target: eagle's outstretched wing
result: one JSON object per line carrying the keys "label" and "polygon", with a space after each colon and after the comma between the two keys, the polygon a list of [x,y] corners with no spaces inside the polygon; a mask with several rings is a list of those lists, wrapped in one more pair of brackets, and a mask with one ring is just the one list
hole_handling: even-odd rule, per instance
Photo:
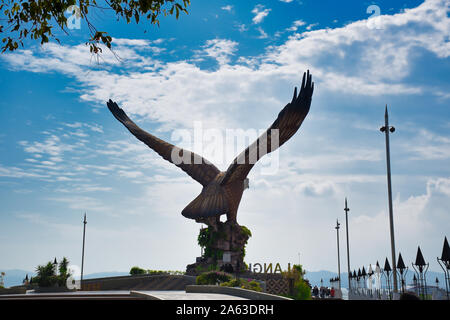
{"label": "eagle's outstretched wing", "polygon": [[[224,185],[236,181],[245,179],[254,165],[262,156],[275,150],[293,136],[298,130],[309,111],[314,88],[314,84],[308,70],[303,76],[302,86],[299,94],[297,97],[297,88],[295,88],[292,101],[283,108],[274,122],[266,132],[262,135],[251,145],[244,150],[232,163],[227,170],[224,178],[221,184]],[[278,132],[279,143],[272,146],[272,140],[276,141],[275,135]],[[276,128],[277,131],[271,131]]]}
{"label": "eagle's outstretched wing", "polygon": [[204,186],[208,185],[217,175],[220,172],[218,168],[205,159],[194,153],[177,147],[156,137],[137,126],[116,103],[110,100],[106,103],[109,109],[116,119],[122,123],[134,136],[155,151],[166,160],[174,164],[179,167],[195,180]]}

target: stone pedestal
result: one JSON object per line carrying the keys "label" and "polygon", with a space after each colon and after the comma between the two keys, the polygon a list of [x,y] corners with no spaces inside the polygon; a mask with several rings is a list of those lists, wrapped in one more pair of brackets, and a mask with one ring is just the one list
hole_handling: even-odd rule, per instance
{"label": "stone pedestal", "polygon": [[[203,257],[198,257],[195,263],[188,265],[186,271],[187,275],[197,275],[203,272],[217,269],[235,273],[245,271],[246,267],[244,261],[245,251],[245,247],[249,238],[251,235],[248,229],[237,224],[228,221],[224,223],[219,222],[215,227],[217,231],[213,231],[213,228],[209,227],[210,233],[210,240],[206,249]],[[229,255],[230,261],[223,261],[224,253],[228,253]]]}

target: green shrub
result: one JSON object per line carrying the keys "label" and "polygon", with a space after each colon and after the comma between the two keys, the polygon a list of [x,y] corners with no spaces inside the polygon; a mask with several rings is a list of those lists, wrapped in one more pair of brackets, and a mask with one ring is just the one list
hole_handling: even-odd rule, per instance
{"label": "green shrub", "polygon": [[[45,265],[39,265],[36,269],[37,276],[33,278],[33,283],[37,283],[39,287],[45,287],[58,286],[62,287],[66,286],[66,281],[71,275],[68,269],[69,261],[64,257],[60,263],[58,269],[58,264],[49,262]],[[58,275],[57,270],[60,270]]]}
{"label": "green shrub", "polygon": [[136,266],[135,266],[130,269],[130,275],[137,275],[146,274],[146,270],[143,269]]}
{"label": "green shrub", "polygon": [[248,282],[246,287],[244,288],[260,292],[262,291],[262,288],[260,287],[260,283],[254,280],[253,280],[249,282]]}
{"label": "green shrub", "polygon": [[302,279],[298,279],[298,280],[294,282],[294,294],[292,298],[296,299],[297,300],[311,300],[311,289],[306,282]]}
{"label": "green shrub", "polygon": [[209,271],[211,272],[207,272],[203,273],[196,278],[196,284],[199,285],[214,285],[218,283],[220,284],[221,283],[230,281],[232,279],[232,275],[228,274],[224,272],[214,271]]}
{"label": "green shrub", "polygon": [[304,270],[302,265],[298,265],[294,264],[291,270],[282,272],[284,278],[292,279],[293,283],[293,295],[284,295],[287,297],[298,300],[311,300],[311,288],[307,279],[304,279],[304,276],[307,272]]}
{"label": "green shrub", "polygon": [[[223,224],[218,224],[218,231],[214,231],[214,229],[210,227],[204,228],[201,229],[197,240],[200,247],[204,248],[203,257],[207,258],[211,258],[215,261],[222,259],[223,255],[223,251],[219,249],[213,247],[219,239],[226,239],[227,235],[223,230]],[[247,241],[252,235],[251,232],[248,228],[244,226],[240,226],[242,234],[247,237]],[[245,256],[245,245],[241,253],[242,258],[246,257]]]}
{"label": "green shrub", "polygon": [[168,275],[169,273],[170,272],[159,270],[147,270],[146,273],[150,275]]}
{"label": "green shrub", "polygon": [[221,283],[220,286],[229,287],[241,287],[242,283],[241,279],[236,279],[234,278],[229,281]]}
{"label": "green shrub", "polygon": [[252,233],[251,232],[247,227],[243,226],[241,226],[241,230],[243,234],[247,236],[248,238],[252,237]]}
{"label": "green shrub", "polygon": [[261,292],[263,290],[262,289],[257,281],[253,280],[249,280],[241,279],[242,278],[236,279],[234,278],[229,281],[221,283],[220,286],[231,287],[237,287],[250,290]]}

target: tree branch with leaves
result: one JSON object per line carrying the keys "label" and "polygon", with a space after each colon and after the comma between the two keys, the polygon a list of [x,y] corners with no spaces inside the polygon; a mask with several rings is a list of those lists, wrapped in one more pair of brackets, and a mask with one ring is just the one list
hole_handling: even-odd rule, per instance
{"label": "tree branch with leaves", "polygon": [[2,34],[2,52],[17,50],[19,46],[24,47],[23,40],[28,39],[39,41],[42,45],[52,39],[59,43],[60,41],[55,35],[55,27],[60,29],[68,35],[68,19],[65,14],[67,13],[75,15],[87,24],[89,32],[89,38],[86,43],[90,47],[90,51],[97,54],[101,52],[100,43],[111,49],[112,45],[112,37],[105,31],[98,30],[91,21],[89,13],[94,9],[109,10],[114,11],[118,19],[122,18],[128,23],[134,22],[139,23],[143,18],[159,26],[159,16],[175,15],[179,19],[180,13],[188,13],[187,8],[190,4],[190,0],[106,0],[102,1],[92,0],[34,0],[30,1],[16,0],[1,0],[0,5],[0,34]]}

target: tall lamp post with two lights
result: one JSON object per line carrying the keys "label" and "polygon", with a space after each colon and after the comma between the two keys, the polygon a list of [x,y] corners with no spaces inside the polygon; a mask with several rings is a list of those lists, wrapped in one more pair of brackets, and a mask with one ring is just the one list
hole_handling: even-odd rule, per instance
{"label": "tall lamp post with two lights", "polygon": [[396,263],[395,244],[394,233],[393,210],[392,199],[391,172],[390,161],[390,156],[389,133],[395,132],[395,128],[393,126],[389,126],[387,105],[386,104],[385,115],[385,126],[381,127],[380,131],[385,133],[386,145],[386,151],[387,173],[388,194],[389,208],[390,234],[391,242],[391,248],[393,268],[392,272],[393,278],[393,288],[394,294],[398,292],[397,276]]}

